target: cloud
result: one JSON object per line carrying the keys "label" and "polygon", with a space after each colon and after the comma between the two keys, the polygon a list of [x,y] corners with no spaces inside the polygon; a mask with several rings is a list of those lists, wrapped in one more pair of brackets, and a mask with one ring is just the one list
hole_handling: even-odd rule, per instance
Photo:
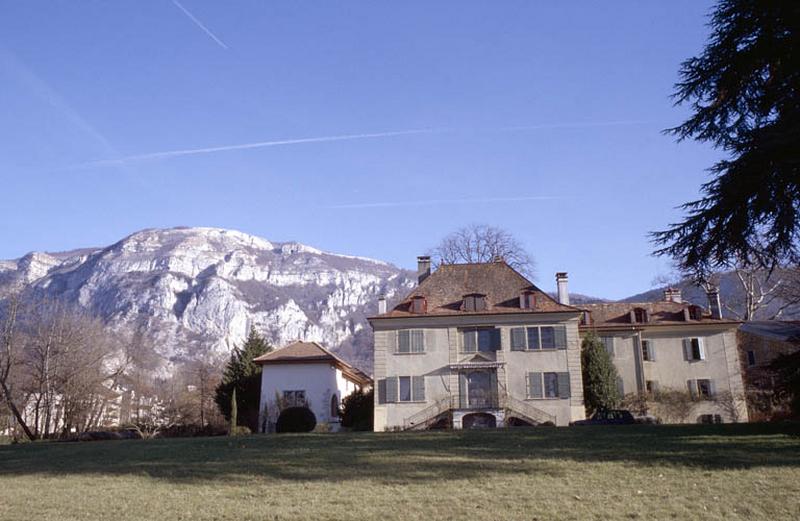
{"label": "cloud", "polygon": [[331,209],[358,209],[381,208],[428,206],[468,204],[484,204],[502,202],[543,201],[548,200],[559,200],[568,199],[568,197],[558,196],[521,196],[517,197],[498,197],[447,199],[416,200],[412,201],[376,202],[368,202],[325,206],[324,208]]}
{"label": "cloud", "polygon": [[221,47],[226,50],[230,49],[227,44],[226,44],[220,39],[188,10],[181,3],[176,0],[172,0],[172,3],[178,8],[199,28],[208,36]]}
{"label": "cloud", "polygon": [[81,166],[102,166],[122,164],[132,162],[161,159],[229,151],[301,144],[356,140],[429,133],[436,132],[436,130],[428,129],[413,129],[407,130],[372,133],[351,134],[267,141],[201,148],[184,149],[136,155],[113,159],[88,162]]}
{"label": "cloud", "polygon": [[221,152],[303,144],[382,138],[421,134],[440,134],[462,132],[516,132],[534,130],[569,128],[586,128],[635,125],[647,123],[641,120],[621,120],[617,121],[574,122],[539,124],[534,125],[485,128],[432,128],[338,135],[277,140],[208,147],[183,149],[134,155],[117,158],[91,161],[70,167],[70,169],[90,167],[99,167],[117,165],[143,161],[174,158],[178,157]]}

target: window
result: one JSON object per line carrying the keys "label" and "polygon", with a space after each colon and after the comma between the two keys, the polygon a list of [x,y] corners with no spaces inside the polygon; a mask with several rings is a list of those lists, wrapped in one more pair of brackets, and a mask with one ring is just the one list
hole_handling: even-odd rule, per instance
{"label": "window", "polygon": [[570,394],[569,372],[560,373],[552,372],[543,373],[539,372],[528,373],[527,390],[528,398],[532,399],[553,398],[568,398]]}
{"label": "window", "polygon": [[685,359],[689,361],[698,361],[706,359],[704,344],[702,338],[688,338],[683,340]]}
{"label": "window", "polygon": [[716,394],[713,380],[707,379],[699,379],[695,380],[688,380],[687,382],[690,393],[693,398],[703,400],[712,399]]}
{"label": "window", "polygon": [[303,407],[307,406],[305,390],[284,390],[283,393],[283,407]]}
{"label": "window", "polygon": [[487,309],[487,307],[485,295],[481,294],[471,294],[463,296],[463,311],[482,311]]}
{"label": "window", "polygon": [[719,424],[723,423],[721,415],[717,414],[703,414],[698,417],[698,423],[705,424]]}
{"label": "window", "polygon": [[647,380],[645,383],[646,389],[647,394],[651,394],[652,395],[658,393],[659,389],[659,383],[656,381],[651,380]]}
{"label": "window", "polygon": [[418,314],[424,314],[427,310],[427,306],[425,297],[421,296],[416,296],[412,298],[411,305],[411,312]]}
{"label": "window", "polygon": [[601,337],[600,339],[609,355],[613,357],[615,353],[614,346],[614,337]]}
{"label": "window", "polygon": [[653,347],[650,340],[641,340],[642,359],[645,361],[654,361],[655,359],[653,349]]}
{"label": "window", "polygon": [[501,349],[501,343],[500,330],[495,328],[475,328],[463,330],[462,346],[464,352],[486,352],[497,351]]}
{"label": "window", "polygon": [[331,397],[331,402],[330,406],[331,406],[330,414],[331,418],[338,418],[339,414],[339,399],[337,394],[333,394]]}
{"label": "window", "polygon": [[425,382],[423,376],[395,376],[378,380],[377,384],[378,396],[378,404],[402,402],[425,402]]}
{"label": "window", "polygon": [[534,309],[536,304],[536,300],[535,293],[528,291],[523,291],[520,296],[520,309]]}
{"label": "window", "polygon": [[412,400],[411,393],[411,377],[407,376],[398,377],[399,385],[399,391],[398,400],[402,402],[407,402]]}
{"label": "window", "polygon": [[633,319],[632,322],[637,323],[647,323],[649,318],[647,310],[643,308],[636,308],[632,311],[631,318]]}
{"label": "window", "polygon": [[520,327],[511,329],[511,350],[516,351],[548,349],[566,349],[566,326],[538,326],[536,327]]}
{"label": "window", "polygon": [[700,306],[692,305],[688,307],[689,319],[692,320],[698,321],[702,319],[702,309]]}
{"label": "window", "polygon": [[749,367],[755,366],[756,364],[756,360],[755,351],[751,350],[747,350],[747,362]]}
{"label": "window", "polygon": [[398,340],[397,353],[422,353],[425,351],[424,340],[424,330],[400,330],[398,333]]}

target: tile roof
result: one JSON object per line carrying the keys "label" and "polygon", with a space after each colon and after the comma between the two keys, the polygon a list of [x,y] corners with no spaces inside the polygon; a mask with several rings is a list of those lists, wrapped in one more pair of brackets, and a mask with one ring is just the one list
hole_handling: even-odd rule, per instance
{"label": "tile roof", "polygon": [[316,342],[310,342],[296,341],[284,347],[257,357],[253,361],[260,365],[307,363],[328,362],[342,370],[351,379],[362,385],[371,385],[372,381],[370,377],[346,362]]}
{"label": "tile roof", "polygon": [[738,321],[729,319],[715,319],[703,310],[700,320],[686,320],[684,310],[694,305],[687,302],[681,303],[666,301],[656,302],[628,303],[619,302],[588,304],[580,305],[583,310],[591,312],[591,324],[582,327],[606,327],[631,325],[631,312],[638,308],[647,310],[648,319],[646,324],[639,323],[634,325],[670,325],[703,324],[738,324]]}
{"label": "tile roof", "polygon": [[[423,316],[479,315],[515,313],[580,312],[578,308],[560,304],[503,261],[485,263],[442,265],[429,276],[401,302],[390,311],[372,318],[377,319]],[[471,294],[486,294],[487,309],[479,311],[462,311],[463,296]],[[411,313],[411,300],[419,295],[425,298],[427,309],[425,313]],[[530,291],[535,297],[534,309],[524,309],[520,307],[520,294],[525,291]]]}
{"label": "tile roof", "polygon": [[741,326],[741,330],[748,333],[785,342],[796,343],[800,343],[800,321],[783,321],[773,320],[771,321],[756,321],[746,322]]}

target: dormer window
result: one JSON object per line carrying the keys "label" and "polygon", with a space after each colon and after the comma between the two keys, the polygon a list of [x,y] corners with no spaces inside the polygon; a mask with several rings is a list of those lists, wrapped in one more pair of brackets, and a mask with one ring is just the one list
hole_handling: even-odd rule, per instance
{"label": "dormer window", "polygon": [[534,292],[527,290],[520,293],[520,309],[534,309],[536,305],[536,296]]}
{"label": "dormer window", "polygon": [[703,311],[701,307],[696,305],[692,305],[684,309],[686,321],[691,320],[697,321],[702,320],[702,315]]}
{"label": "dormer window", "polygon": [[486,296],[482,294],[474,293],[472,294],[468,294],[463,297],[463,311],[471,312],[482,311],[487,310]]}
{"label": "dormer window", "polygon": [[427,312],[427,303],[425,297],[421,296],[416,296],[412,298],[411,303],[410,309],[412,313],[419,314],[423,314]]}
{"label": "dormer window", "polygon": [[591,325],[591,312],[589,311],[583,311],[581,316],[580,325],[582,325],[586,326]]}
{"label": "dormer window", "polygon": [[631,323],[645,323],[649,322],[649,315],[647,310],[643,308],[634,308],[630,313],[630,319]]}

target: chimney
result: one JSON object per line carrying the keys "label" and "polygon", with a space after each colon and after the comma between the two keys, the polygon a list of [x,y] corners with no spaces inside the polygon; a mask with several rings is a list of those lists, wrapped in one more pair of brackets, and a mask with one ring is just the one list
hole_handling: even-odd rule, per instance
{"label": "chimney", "polygon": [[378,314],[385,314],[387,311],[387,303],[386,298],[383,294],[378,297]]}
{"label": "chimney", "polygon": [[682,293],[680,289],[671,287],[664,290],[664,301],[678,303],[682,303]]}
{"label": "chimney", "polygon": [[417,256],[418,264],[418,284],[422,283],[431,273],[431,260],[430,256],[425,255],[425,256]]}
{"label": "chimney", "polygon": [[722,312],[720,300],[719,292],[718,288],[712,287],[707,290],[707,295],[709,307],[709,310],[713,319],[722,319]]}
{"label": "chimney", "polygon": [[557,298],[558,302],[565,305],[569,305],[568,282],[568,277],[566,272],[556,272],[557,292]]}

